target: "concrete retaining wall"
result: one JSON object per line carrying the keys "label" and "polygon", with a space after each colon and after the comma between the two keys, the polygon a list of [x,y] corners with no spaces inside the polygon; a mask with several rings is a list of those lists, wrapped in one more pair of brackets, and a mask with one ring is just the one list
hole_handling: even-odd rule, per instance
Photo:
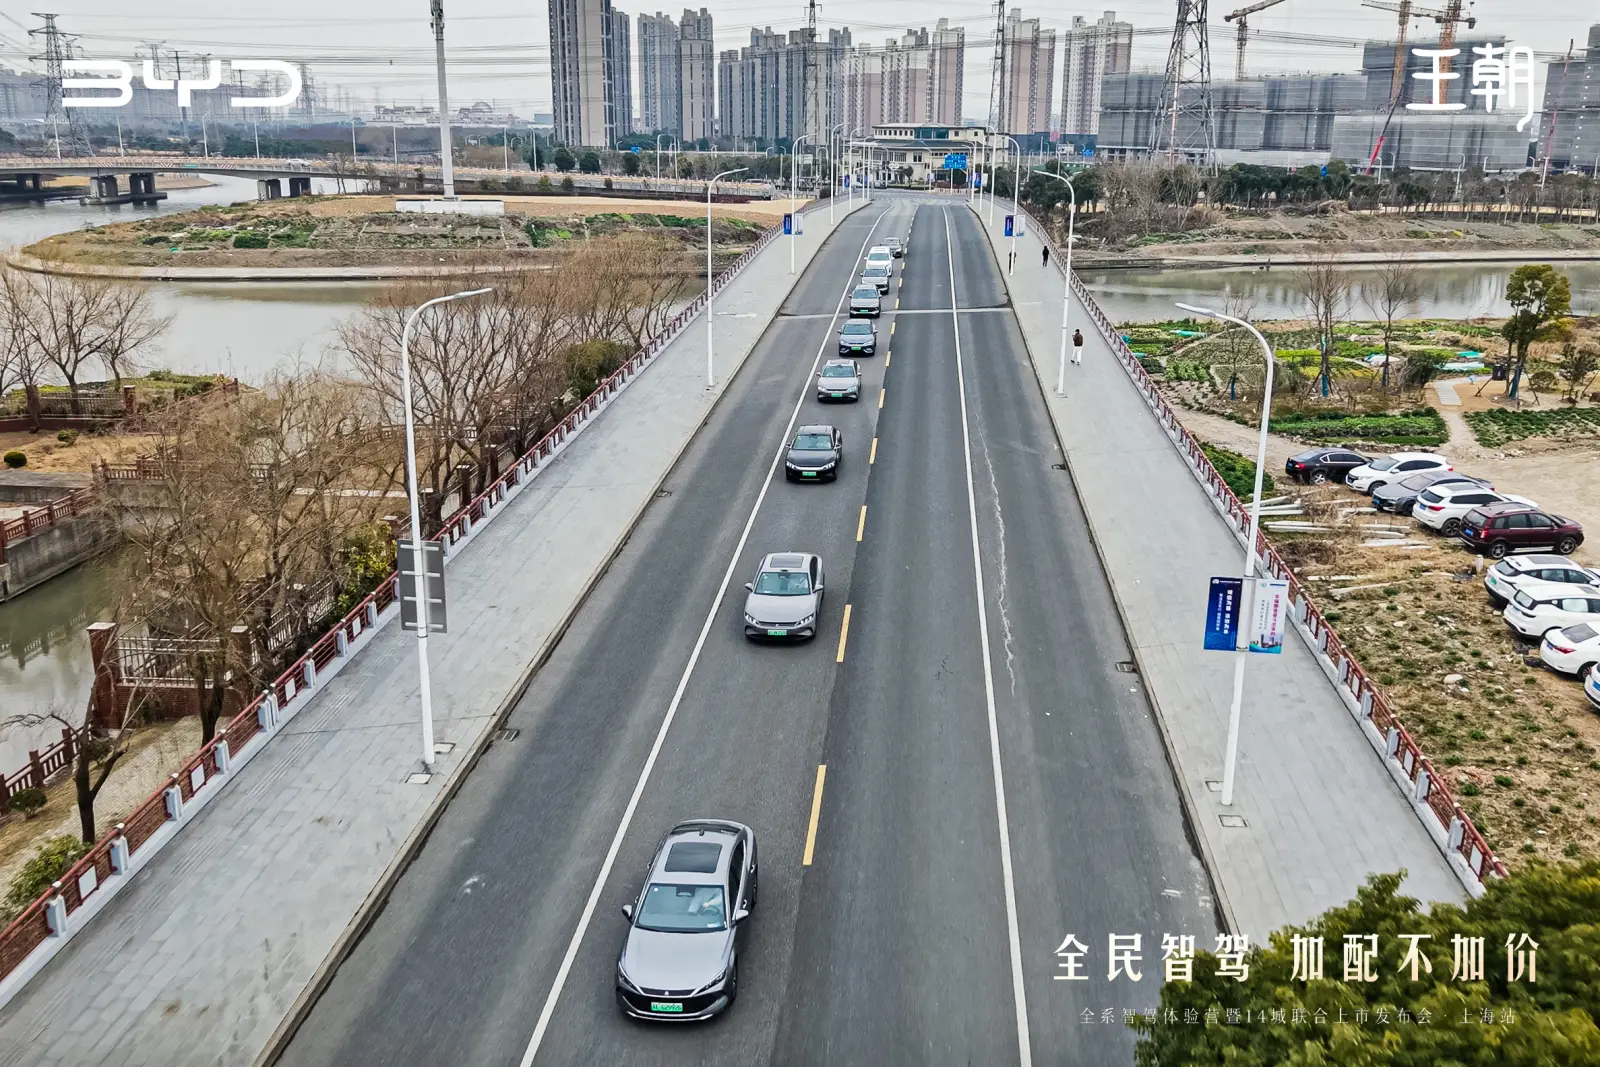
{"label": "concrete retaining wall", "polygon": [[0,601],[5,601],[87,560],[111,545],[116,539],[115,531],[102,516],[91,514],[62,519],[26,537],[10,542],[6,545],[6,561],[0,564]]}

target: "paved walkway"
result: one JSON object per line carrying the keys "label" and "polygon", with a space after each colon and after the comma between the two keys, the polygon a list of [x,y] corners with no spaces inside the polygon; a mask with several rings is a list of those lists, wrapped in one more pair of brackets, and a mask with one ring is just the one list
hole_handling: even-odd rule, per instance
{"label": "paved walkway", "polygon": [[[704,329],[701,323],[686,332],[466,547],[448,571],[452,632],[431,641],[437,739],[455,744],[427,786],[405,782],[417,767],[420,732],[413,638],[392,624],[333,680],[0,1014],[0,1065],[248,1065],[259,1054],[406,841],[598,576],[720,394],[704,388]],[[718,317],[719,382],[725,383],[756,342],[800,272],[789,275],[789,249],[781,239],[768,247],[716,301],[743,314]],[[830,229],[824,212],[811,214],[799,247],[800,263],[808,262]]]}
{"label": "paved walkway", "polygon": [[[1039,243],[1031,228],[1017,243],[1017,268],[1008,283],[1019,320],[1146,683],[1230,926],[1257,941],[1285,923],[1300,922],[1350,898],[1369,873],[1408,869],[1405,891],[1426,901],[1462,901],[1466,893],[1302,641],[1290,637],[1281,656],[1252,656],[1247,675],[1234,806],[1224,809],[1210,783],[1220,783],[1234,663],[1231,655],[1205,652],[1201,644],[1209,576],[1239,574],[1243,551],[1076,300],[1071,315],[1086,339],[1083,365],[1067,365],[1067,398],[1055,396],[1063,278],[1055,263],[1041,269]],[[998,214],[989,234],[1003,268],[1008,247]],[[1218,817],[1225,813],[1244,817],[1245,827],[1224,827]]]}

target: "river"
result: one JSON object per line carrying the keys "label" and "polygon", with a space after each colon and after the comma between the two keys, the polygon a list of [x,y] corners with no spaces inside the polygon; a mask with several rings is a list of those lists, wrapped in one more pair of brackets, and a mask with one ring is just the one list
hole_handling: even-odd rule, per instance
{"label": "river", "polygon": [[[259,383],[273,368],[300,361],[339,368],[339,360],[324,351],[338,324],[377,289],[371,283],[163,283],[153,287],[159,309],[174,316],[169,334],[143,359],[144,365],[194,373],[222,373]],[[91,563],[0,606],[0,719],[58,709],[76,719],[82,714],[91,672],[85,626],[103,611],[106,597],[102,567]],[[1293,267],[1266,271],[1245,269],[1085,272],[1084,277],[1114,320],[1172,318],[1174,301],[1220,303],[1229,293],[1246,293],[1257,317],[1280,318],[1304,314],[1293,284]],[[208,187],[172,191],[159,205],[86,207],[71,201],[0,205],[0,247],[16,248],[67,230],[255,198],[254,181],[221,177]],[[1502,314],[1507,264],[1422,266],[1425,296],[1421,313],[1440,318]],[[0,730],[0,773],[10,773],[25,763],[27,750],[60,735],[58,724]],[[1600,315],[1600,264],[1564,265],[1573,282],[1575,311]],[[1350,268],[1355,283],[1372,279],[1374,268]],[[1355,316],[1367,315],[1358,302]]]}

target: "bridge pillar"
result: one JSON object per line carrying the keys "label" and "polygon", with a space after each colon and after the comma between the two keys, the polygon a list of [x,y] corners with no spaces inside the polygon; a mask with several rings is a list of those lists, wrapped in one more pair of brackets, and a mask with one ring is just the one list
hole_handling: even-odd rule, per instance
{"label": "bridge pillar", "polygon": [[307,176],[289,176],[288,181],[288,197],[295,197],[311,194],[311,178]]}
{"label": "bridge pillar", "polygon": [[27,176],[31,186],[31,191],[38,192],[41,188],[41,175],[36,173]]}
{"label": "bridge pillar", "polygon": [[119,196],[118,177],[114,175],[97,175],[91,176],[91,198],[101,200],[114,200]]}
{"label": "bridge pillar", "polygon": [[150,172],[129,173],[129,191],[133,194],[143,196],[152,196],[155,192],[155,186],[154,173]]}
{"label": "bridge pillar", "polygon": [[282,184],[280,178],[258,179],[258,200],[265,200],[277,199],[282,196]]}

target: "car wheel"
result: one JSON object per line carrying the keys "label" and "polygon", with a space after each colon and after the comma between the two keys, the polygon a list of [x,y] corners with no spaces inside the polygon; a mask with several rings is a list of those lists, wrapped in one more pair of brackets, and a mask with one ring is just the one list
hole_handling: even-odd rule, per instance
{"label": "car wheel", "polygon": [[1459,532],[1461,525],[1461,521],[1458,517],[1445,520],[1440,529],[1441,534],[1448,536],[1454,536]]}
{"label": "car wheel", "polygon": [[1375,494],[1384,487],[1387,483],[1380,481],[1371,484],[1365,491],[1368,495]]}
{"label": "car wheel", "polygon": [[1580,681],[1586,680],[1590,672],[1596,667],[1596,663],[1588,663],[1580,666],[1576,675]]}
{"label": "car wheel", "polygon": [[1505,541],[1495,541],[1490,544],[1487,549],[1487,554],[1490,558],[1498,560],[1503,558],[1508,554],[1509,546]]}
{"label": "car wheel", "polygon": [[1576,548],[1578,543],[1575,538],[1568,536],[1559,541],[1556,546],[1556,553],[1559,555],[1570,555]]}
{"label": "car wheel", "polygon": [[731,966],[729,977],[726,989],[728,1001],[728,1007],[731,1007],[737,998],[738,990],[738,968],[736,959]]}
{"label": "car wheel", "polygon": [[1324,484],[1329,480],[1326,472],[1319,470],[1312,473],[1309,479],[1311,484],[1318,485]]}

